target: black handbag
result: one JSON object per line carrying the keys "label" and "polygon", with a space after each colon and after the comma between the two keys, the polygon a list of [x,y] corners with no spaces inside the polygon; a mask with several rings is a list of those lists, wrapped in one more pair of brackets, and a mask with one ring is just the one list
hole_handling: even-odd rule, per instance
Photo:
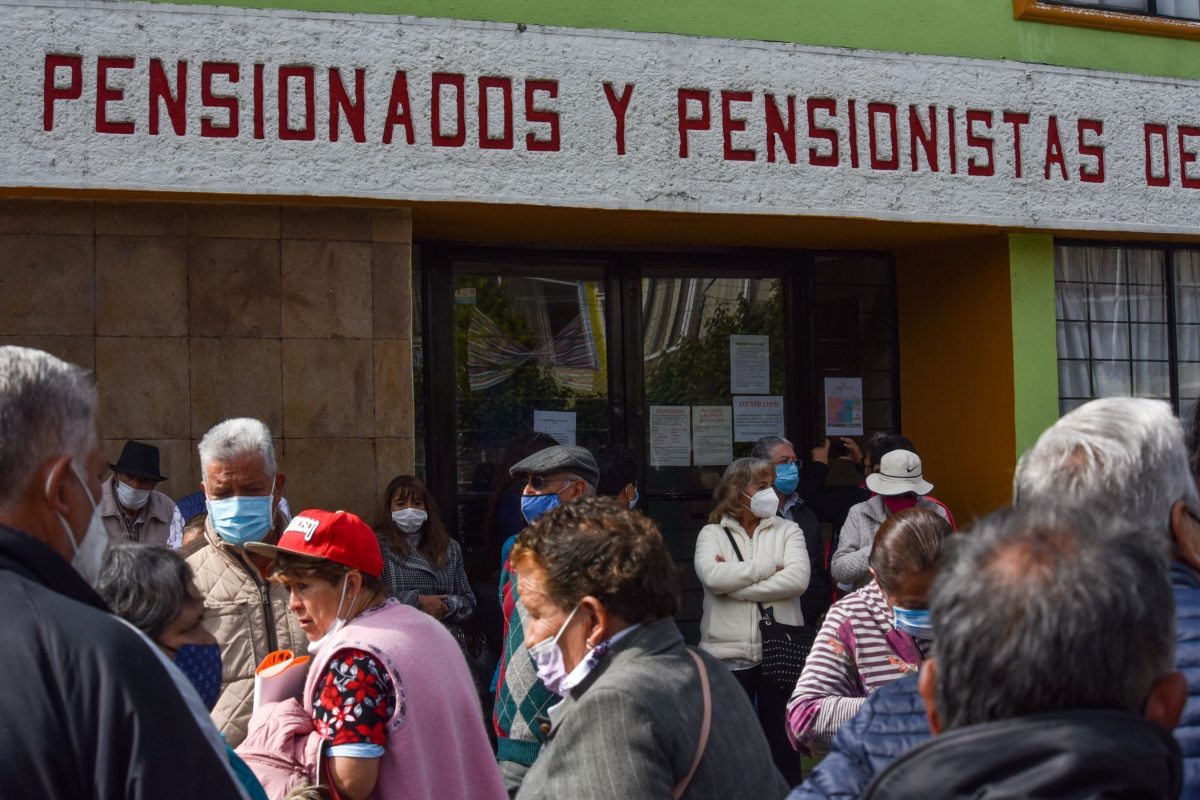
{"label": "black handbag", "polygon": [[[777,622],[774,617],[773,609],[766,609],[761,603],[757,603],[760,617],[759,624],[762,646],[762,676],[771,684],[790,693],[795,687],[818,632],[815,626],[797,626]],[[723,528],[739,560],[745,562],[735,539],[727,528]]]}

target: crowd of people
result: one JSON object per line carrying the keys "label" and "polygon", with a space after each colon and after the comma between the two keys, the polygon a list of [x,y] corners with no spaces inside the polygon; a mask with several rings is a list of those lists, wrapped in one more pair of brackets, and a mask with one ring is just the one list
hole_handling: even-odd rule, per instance
{"label": "crowd of people", "polygon": [[[635,454],[618,444],[591,451],[531,434],[510,448],[510,468],[497,476],[489,517],[496,540],[497,598],[477,595],[430,491],[416,475],[397,475],[386,487],[374,526],[346,510],[289,510],[269,429],[253,418],[223,420],[200,440],[201,498],[167,499],[155,447],[130,441],[114,464],[103,458],[95,388],[83,370],[38,350],[0,346],[0,596],[10,620],[1,627],[5,798],[365,798],[499,800],[506,798],[661,798],[1200,797],[1200,430],[1185,431],[1165,402],[1127,398],[1093,400],[1052,425],[1017,464],[1011,504],[957,532],[954,517],[933,495],[915,444],[897,434],[840,442],[842,457],[825,441],[801,464],[791,441],[768,436],[728,466],[715,489],[708,523],[696,532],[693,566],[704,594],[699,646],[688,647],[678,626],[680,571],[660,530],[640,509]],[[464,627],[498,602],[498,663],[481,675]],[[826,486],[829,461],[840,456],[863,471],[857,486]],[[265,680],[264,665],[279,663],[298,678]],[[810,776],[802,774],[802,755],[824,755]]]}

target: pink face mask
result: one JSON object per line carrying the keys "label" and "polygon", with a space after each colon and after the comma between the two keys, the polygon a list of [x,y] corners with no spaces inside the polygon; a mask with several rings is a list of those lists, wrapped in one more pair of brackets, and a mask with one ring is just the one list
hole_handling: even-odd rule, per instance
{"label": "pink face mask", "polygon": [[890,496],[883,496],[883,503],[890,514],[892,514],[917,506],[919,497],[909,494],[908,495]]}

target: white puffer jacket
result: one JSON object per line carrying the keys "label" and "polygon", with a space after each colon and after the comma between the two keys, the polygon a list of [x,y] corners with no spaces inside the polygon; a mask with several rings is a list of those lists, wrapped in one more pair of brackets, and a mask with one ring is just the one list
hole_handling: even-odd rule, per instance
{"label": "white puffer jacket", "polygon": [[[811,567],[802,530],[796,523],[777,516],[761,521],[752,536],[748,535],[736,519],[725,515],[720,525],[710,523],[701,530],[696,543],[694,566],[704,591],[700,647],[719,659],[760,662],[762,657],[757,603],[773,610],[776,622],[793,625],[804,625],[799,598],[808,587]],[[744,560],[740,561],[723,527],[731,533]]]}

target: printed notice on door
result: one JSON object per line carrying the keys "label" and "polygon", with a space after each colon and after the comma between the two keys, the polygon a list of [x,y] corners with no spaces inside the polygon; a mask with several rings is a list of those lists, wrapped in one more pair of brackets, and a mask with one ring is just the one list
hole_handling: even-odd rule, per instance
{"label": "printed notice on door", "polygon": [[765,436],[784,436],[784,412],[782,396],[733,397],[734,439],[738,442],[753,442]]}
{"label": "printed notice on door", "polygon": [[861,378],[834,378],[826,377],[825,384],[826,436],[860,436],[864,434],[863,421],[863,395]]}
{"label": "printed notice on door", "polygon": [[540,410],[534,409],[533,431],[544,433],[555,439],[560,445],[571,446],[576,445],[576,412],[571,412]]}
{"label": "printed notice on door", "polygon": [[657,406],[651,405],[649,418],[650,462],[651,468],[683,466],[691,466],[690,406]]}
{"label": "printed notice on door", "polygon": [[765,394],[770,391],[769,380],[769,335],[730,335],[730,372],[731,394]]}
{"label": "printed notice on door", "polygon": [[732,462],[732,410],[730,406],[692,406],[692,445],[693,463],[698,466],[727,465]]}

